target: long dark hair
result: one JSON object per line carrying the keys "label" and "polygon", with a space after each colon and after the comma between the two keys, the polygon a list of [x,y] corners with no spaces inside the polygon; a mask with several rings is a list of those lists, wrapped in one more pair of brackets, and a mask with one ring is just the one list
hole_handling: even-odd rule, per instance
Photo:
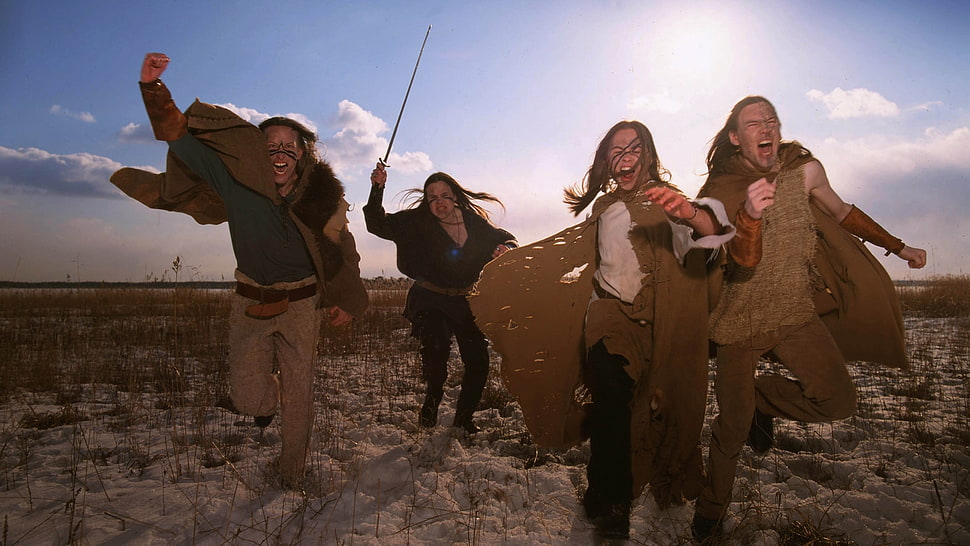
{"label": "long dark hair", "polygon": [[302,124],[293,119],[280,116],[269,118],[260,123],[258,127],[261,131],[265,132],[266,128],[273,126],[282,126],[291,128],[297,133],[298,141],[301,146],[303,151],[303,155],[297,164],[297,174],[304,172],[306,166],[319,162],[319,158],[316,150],[316,145],[318,138],[316,134]]}
{"label": "long dark hair", "polygon": [[407,205],[407,208],[426,211],[430,214],[430,206],[427,199],[427,189],[430,184],[437,182],[444,182],[450,187],[456,198],[455,206],[460,209],[468,210],[485,219],[489,220],[489,212],[473,201],[488,201],[496,203],[505,211],[504,204],[496,197],[488,193],[471,191],[463,187],[449,174],[442,172],[437,172],[430,175],[426,180],[422,189],[411,189],[406,191],[407,195],[412,196],[411,202]]}
{"label": "long dark hair", "polygon": [[739,115],[743,109],[753,104],[766,103],[777,116],[777,112],[771,102],[761,96],[752,95],[744,98],[734,105],[723,127],[712,140],[712,144],[707,155],[706,162],[709,174],[713,174],[722,169],[729,158],[738,152],[738,148],[730,140],[730,132],[738,132]]}
{"label": "long dark hair", "polygon": [[[576,216],[590,204],[601,191],[611,191],[613,187],[611,168],[608,160],[609,144],[615,134],[621,130],[631,128],[635,130],[645,151],[649,154],[651,160],[649,165],[641,169],[639,183],[652,180],[669,184],[670,176],[669,171],[663,167],[659,159],[651,132],[644,124],[638,121],[628,121],[624,120],[617,123],[609,130],[599,143],[592,163],[581,183],[564,190],[564,201]],[[641,154],[640,161],[646,156]]]}

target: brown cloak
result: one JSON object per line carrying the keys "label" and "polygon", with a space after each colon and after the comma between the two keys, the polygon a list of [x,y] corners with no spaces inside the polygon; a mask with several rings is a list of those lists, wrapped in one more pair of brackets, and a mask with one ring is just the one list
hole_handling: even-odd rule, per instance
{"label": "brown cloak", "polygon": [[[583,398],[584,322],[593,287],[593,273],[596,267],[597,217],[606,206],[597,206],[589,219],[543,240],[510,251],[485,266],[476,294],[468,298],[477,322],[502,356],[502,376],[509,391],[520,403],[526,425],[538,446],[565,448],[583,441]],[[647,483],[661,506],[697,496],[704,471],[698,442],[704,418],[708,377],[707,338],[708,309],[705,252],[689,252],[684,265],[678,263],[669,244],[655,250],[658,265],[653,270],[656,282],[647,289],[655,290],[654,340],[644,373],[636,381],[632,412],[633,490],[637,495]]]}
{"label": "brown cloak", "polygon": [[[306,169],[296,187],[296,198],[290,212],[307,243],[319,279],[326,281],[318,283],[320,306],[337,306],[355,317],[362,316],[368,304],[367,294],[359,275],[359,258],[354,239],[347,226],[346,210],[350,207],[343,198],[344,190],[328,164],[320,162]],[[265,137],[260,129],[239,117],[230,110],[196,100],[185,112],[189,131],[199,140],[218,154],[226,168],[234,179],[278,204],[282,202],[274,183],[271,162],[267,161]],[[227,214],[222,200],[209,184],[169,150],[166,161],[166,172],[154,173],[132,168],[122,168],[111,176],[110,181],[129,196],[151,208],[186,213],[201,224],[218,224],[227,221]]]}
{"label": "brown cloak", "polygon": [[[817,233],[817,246],[814,265],[824,283],[815,294],[817,311],[834,338],[847,361],[869,361],[908,370],[901,310],[895,288],[887,272],[861,241],[841,227],[837,221],[823,211],[812,200],[811,207]],[[734,219],[745,198],[747,186],[759,179],[772,174],[752,170],[739,161],[729,161],[724,170],[712,174],[699,192],[700,196],[712,197],[723,202],[729,218]],[[797,142],[782,143],[779,157],[780,169],[794,169],[816,159]]]}

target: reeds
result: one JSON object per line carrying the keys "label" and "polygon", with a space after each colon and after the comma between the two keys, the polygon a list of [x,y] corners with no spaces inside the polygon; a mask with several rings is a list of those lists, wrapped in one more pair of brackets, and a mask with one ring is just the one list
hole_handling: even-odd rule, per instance
{"label": "reeds", "polygon": [[[578,512],[577,492],[583,488],[587,446],[564,451],[540,449],[531,443],[516,405],[501,384],[496,357],[479,413],[487,423],[486,442],[470,449],[460,468],[449,468],[446,455],[456,448],[444,438],[423,434],[414,415],[423,392],[417,346],[401,313],[409,281],[398,279],[369,280],[372,308],[349,328],[322,328],[316,392],[316,431],[307,484],[301,495],[283,503],[282,513],[256,515],[251,522],[221,522],[204,506],[212,500],[205,488],[215,472],[230,486],[232,506],[275,495],[272,461],[279,439],[271,426],[263,438],[238,425],[248,419],[226,411],[229,289],[175,288],[0,289],[0,491],[15,491],[33,511],[51,501],[38,498],[36,458],[49,430],[72,434],[57,519],[61,543],[83,543],[95,496],[111,496],[110,488],[97,484],[120,472],[134,480],[162,476],[157,509],[192,524],[189,539],[220,543],[260,541],[350,543],[322,521],[332,505],[366,487],[379,490],[377,506],[354,505],[354,524],[370,530],[374,540],[390,537],[404,544],[425,526],[452,519],[461,531],[454,541],[472,544],[500,542],[510,537],[488,526],[508,527],[531,515],[517,515],[508,505],[540,510],[548,498],[537,492],[530,473],[553,465],[567,468],[566,503]],[[934,485],[933,503],[943,524],[938,539],[947,544],[957,498],[970,496],[970,475],[955,447],[970,444],[970,276],[941,278],[899,288],[913,371],[904,373],[856,363],[850,366],[861,394],[858,415],[844,422],[822,425],[785,424],[778,429],[778,447],[762,459],[745,455],[739,477],[741,516],[729,531],[733,540],[746,543],[773,532],[779,543],[851,544],[829,512],[842,492],[858,489],[860,477],[839,463],[842,453],[864,449],[866,473],[903,488],[897,460],[900,446],[918,445],[922,479]],[[368,482],[373,457],[360,432],[373,427],[394,435],[409,465],[400,485]],[[633,514],[641,536],[665,543],[686,543],[689,515],[660,515],[648,499]],[[776,480],[825,486],[809,504],[784,501],[770,493]],[[36,540],[50,530],[15,528],[3,544]],[[453,355],[445,398],[453,398],[461,376],[457,355]],[[502,475],[488,462],[496,457],[511,458],[517,471]],[[147,526],[113,510],[101,511],[122,527]],[[169,528],[155,530],[154,536],[176,541],[187,536]],[[382,507],[406,497],[407,513],[389,513]],[[672,528],[662,526],[664,517],[680,518]],[[438,484],[437,474],[454,477]],[[532,513],[535,527],[544,524]]]}

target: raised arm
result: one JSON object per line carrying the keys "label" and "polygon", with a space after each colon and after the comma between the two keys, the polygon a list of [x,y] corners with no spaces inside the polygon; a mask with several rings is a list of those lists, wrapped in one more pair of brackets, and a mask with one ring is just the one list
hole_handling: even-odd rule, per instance
{"label": "raised arm", "polygon": [[176,141],[187,133],[187,121],[172,99],[169,91],[159,78],[166,69],[170,61],[167,55],[160,53],[146,53],[141,70],[140,86],[147,113],[151,122],[155,138],[164,141]]}
{"label": "raised arm", "polygon": [[367,204],[363,207],[363,211],[366,227],[369,232],[381,238],[394,241],[400,228],[400,222],[394,221],[394,215],[387,215],[382,203],[387,174],[384,165],[379,162],[370,177],[372,185]]}

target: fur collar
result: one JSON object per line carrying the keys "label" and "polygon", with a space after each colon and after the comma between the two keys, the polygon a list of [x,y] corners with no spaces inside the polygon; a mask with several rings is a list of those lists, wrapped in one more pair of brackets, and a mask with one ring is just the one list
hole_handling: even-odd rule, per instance
{"label": "fur collar", "polygon": [[301,190],[292,208],[295,215],[310,228],[316,230],[322,230],[330,218],[336,211],[340,199],[344,194],[344,188],[342,184],[336,177],[330,165],[322,161],[315,164],[306,171],[300,185]]}

